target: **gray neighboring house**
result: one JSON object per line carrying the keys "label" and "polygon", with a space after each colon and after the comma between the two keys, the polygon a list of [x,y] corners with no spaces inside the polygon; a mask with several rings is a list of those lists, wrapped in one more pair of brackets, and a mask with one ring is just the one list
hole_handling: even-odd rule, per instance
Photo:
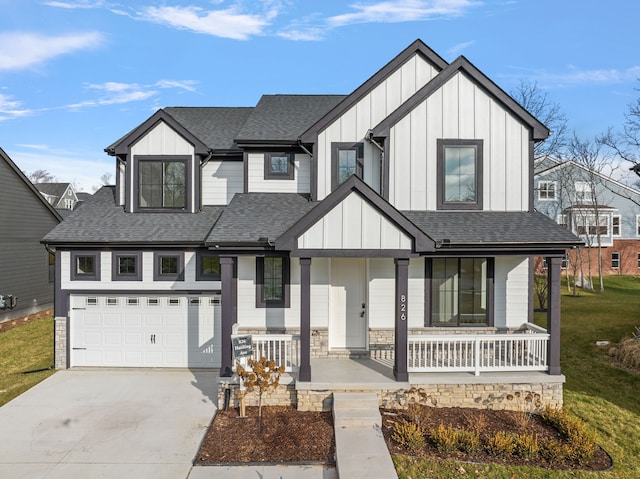
{"label": "gray neighboring house", "polygon": [[[548,129],[462,56],[449,64],[418,39],[348,95],[264,95],[255,107],[164,108],[105,149],[114,159],[116,186],[101,189],[43,239],[56,253],[56,366],[220,368],[220,393],[237,386],[232,377],[234,333],[251,335],[257,356],[267,356],[286,367],[288,376],[275,400],[290,400],[303,410],[327,407],[332,391],[375,390],[382,404],[392,403],[411,387],[423,390],[440,404],[509,408],[509,395],[524,390],[537,394],[541,404],[561,405],[563,377],[560,366],[560,265],[565,249],[580,243],[577,237],[533,209],[533,145],[549,136]],[[550,266],[548,331],[533,325],[531,256],[545,256]],[[351,372],[348,379],[323,378],[326,361],[343,361],[345,374],[355,358],[386,374],[384,383],[363,384],[360,374]]]}
{"label": "gray neighboring house", "polygon": [[71,183],[56,182],[52,183],[36,183],[35,186],[46,200],[57,209],[63,209],[74,210],[76,206],[81,200],[75,190],[74,186]]}
{"label": "gray neighboring house", "polygon": [[54,268],[53,257],[41,243],[41,239],[62,220],[61,216],[42,196],[4,151],[0,147],[0,266],[0,296],[11,295],[17,298],[16,308],[0,310],[0,321],[17,318],[53,307],[54,289]]}

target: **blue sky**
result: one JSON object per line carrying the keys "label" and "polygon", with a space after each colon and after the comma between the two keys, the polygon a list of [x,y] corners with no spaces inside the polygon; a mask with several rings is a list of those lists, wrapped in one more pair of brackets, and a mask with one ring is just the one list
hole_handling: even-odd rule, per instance
{"label": "blue sky", "polygon": [[0,145],[22,170],[48,169],[60,181],[71,181],[89,193],[100,184],[101,174],[114,172],[114,161],[102,150],[164,106],[254,106],[262,94],[289,93],[318,94],[350,93],[418,37],[449,62],[462,54],[509,93],[523,80],[535,81],[567,115],[570,128],[582,136],[592,136],[610,127],[621,128],[627,106],[639,96],[640,59],[638,55],[637,20],[640,16],[640,2],[625,0],[325,0],[161,0],[41,0],[0,0]]}

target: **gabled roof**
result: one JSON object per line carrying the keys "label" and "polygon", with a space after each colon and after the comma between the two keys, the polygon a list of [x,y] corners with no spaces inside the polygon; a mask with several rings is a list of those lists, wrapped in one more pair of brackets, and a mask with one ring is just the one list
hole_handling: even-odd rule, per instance
{"label": "gabled roof", "polygon": [[288,144],[295,144],[302,133],[324,115],[344,99],[346,95],[280,95],[263,95],[243,126],[236,136],[237,143],[244,144],[271,142],[280,142]]}
{"label": "gabled roof", "polygon": [[204,241],[211,228],[224,208],[220,207],[203,207],[199,213],[168,212],[131,214],[124,212],[123,208],[115,203],[115,186],[104,186],[83,203],[82,207],[75,210],[61,223],[48,233],[43,240],[44,243],[55,245],[110,245],[114,244],[129,245],[151,244],[160,246],[183,245],[204,245]]}
{"label": "gabled roof", "polygon": [[316,204],[309,201],[308,197],[294,193],[247,193],[243,194],[235,194],[206,239],[206,245],[217,247],[245,245],[246,246],[260,246],[267,247],[272,243],[295,222]]}
{"label": "gabled roof", "polygon": [[523,122],[531,128],[534,140],[542,140],[548,137],[550,133],[547,127],[534,117],[509,95],[478,69],[468,60],[464,56],[460,56],[443,70],[373,129],[374,136],[381,137],[388,136],[390,127],[398,122],[427,98],[437,91],[457,73],[462,72],[494,98],[501,103]]}
{"label": "gabled roof", "polygon": [[40,193],[29,179],[24,174],[10,158],[6,152],[0,147],[0,159],[4,161],[14,172],[20,181],[31,191],[37,199],[58,221],[62,221],[62,217],[56,210]]}
{"label": "gabled roof", "polygon": [[354,192],[361,196],[387,219],[414,240],[414,247],[416,252],[430,252],[435,250],[435,243],[428,235],[409,220],[359,178],[353,174],[304,216],[294,224],[275,241],[276,250],[284,250],[291,251],[297,249],[297,238],[305,232],[349,195]]}
{"label": "gabled roof", "polygon": [[140,125],[106,148],[104,151],[111,155],[125,155],[129,153],[129,148],[161,122],[165,122],[167,124],[190,143],[194,145],[196,154],[203,155],[207,153],[209,149],[205,143],[194,135],[194,133],[186,128],[164,110],[160,109],[144,122]]}
{"label": "gabled roof", "polygon": [[38,183],[34,184],[37,190],[47,195],[54,196],[59,198],[63,196],[65,192],[70,185],[70,183],[63,183],[60,182],[56,183]]}
{"label": "gabled roof", "polygon": [[317,134],[329,125],[349,109],[392,74],[409,59],[416,54],[422,56],[438,70],[442,70],[448,65],[446,61],[420,40],[416,40],[382,68],[349,95],[334,108],[321,118],[301,135],[301,140],[306,143],[313,143]]}

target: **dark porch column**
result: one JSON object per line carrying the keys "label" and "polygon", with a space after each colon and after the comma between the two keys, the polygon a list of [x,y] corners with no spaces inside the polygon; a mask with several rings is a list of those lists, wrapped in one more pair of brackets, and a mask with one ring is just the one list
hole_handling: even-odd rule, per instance
{"label": "dark porch column", "polygon": [[311,258],[300,258],[300,286],[301,290],[300,330],[300,361],[298,377],[298,381],[311,382],[310,353],[310,272]]}
{"label": "dark porch column", "polygon": [[547,257],[548,275],[548,300],[547,323],[547,329],[550,336],[548,344],[548,353],[549,375],[561,375],[560,358],[560,293],[561,289],[560,282],[562,258],[556,257]]}
{"label": "dark porch column", "polygon": [[407,323],[408,311],[408,300],[407,296],[408,288],[408,268],[409,260],[396,258],[395,261],[395,279],[396,293],[395,297],[396,301],[395,312],[395,354],[394,375],[397,381],[408,381],[407,361],[408,339],[408,327]]}
{"label": "dark porch column", "polygon": [[220,375],[223,377],[231,377],[233,363],[231,338],[233,325],[237,322],[236,289],[236,284],[234,272],[234,264],[235,262],[233,257],[220,257],[221,279],[221,317],[221,364]]}

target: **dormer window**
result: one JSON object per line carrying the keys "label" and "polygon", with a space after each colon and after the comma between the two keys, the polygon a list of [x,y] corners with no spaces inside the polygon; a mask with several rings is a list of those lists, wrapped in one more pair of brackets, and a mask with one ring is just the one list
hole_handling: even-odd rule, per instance
{"label": "dormer window", "polygon": [[482,140],[438,139],[437,144],[437,154],[438,192],[437,205],[438,209],[482,209]]}
{"label": "dormer window", "polygon": [[264,179],[274,179],[293,180],[295,168],[294,169],[293,155],[289,153],[277,152],[279,153],[265,153],[265,160]]}
{"label": "dormer window", "polygon": [[187,206],[189,167],[191,158],[187,156],[164,156],[160,157],[142,156],[135,156],[138,192],[137,199],[137,208],[147,210],[172,209],[185,210]]}

